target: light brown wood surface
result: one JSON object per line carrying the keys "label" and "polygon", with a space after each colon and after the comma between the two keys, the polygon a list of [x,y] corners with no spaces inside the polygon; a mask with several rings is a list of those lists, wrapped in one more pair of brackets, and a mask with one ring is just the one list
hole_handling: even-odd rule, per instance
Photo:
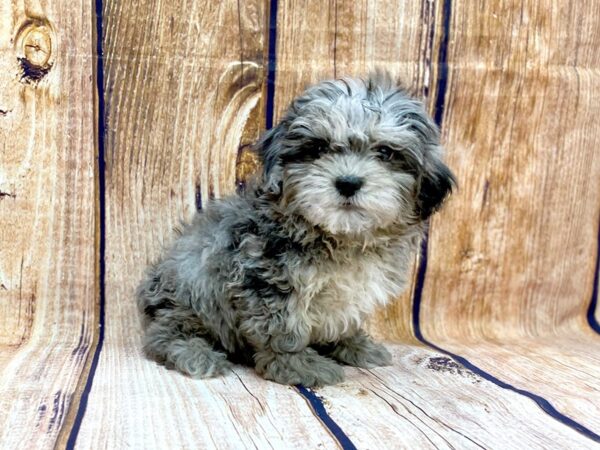
{"label": "light brown wood surface", "polygon": [[[259,407],[253,395],[261,396],[260,390],[248,393],[239,379],[216,380],[210,388],[175,375],[164,377],[164,370],[147,363],[140,353],[141,324],[132,294],[147,264],[156,258],[182,220],[190,219],[199,205],[206,206],[210,199],[234,192],[236,185],[236,162],[238,150],[256,139],[264,121],[262,94],[264,79],[265,28],[268,17],[263,2],[169,2],[154,1],[145,3],[135,15],[127,12],[138,7],[136,2],[105,3],[103,11],[107,128],[106,153],[106,336],[77,443],[82,448],[111,447],[129,445],[139,448],[178,448],[231,446],[234,441],[251,448],[254,436],[238,436],[248,431],[244,409],[250,414]],[[314,436],[313,446],[332,439],[314,422],[293,419],[294,414],[282,417],[271,410],[256,431],[259,445],[277,438],[277,432],[287,422],[297,427],[296,433]],[[278,407],[307,412],[303,399],[295,396]],[[139,432],[146,427],[156,432]],[[173,431],[165,434],[165,426]],[[173,400],[181,397],[183,404]]]}
{"label": "light brown wood surface", "polygon": [[480,368],[511,385],[538,395],[547,400],[561,413],[576,420],[588,428],[596,431],[600,429],[600,360],[600,339],[587,339],[579,334],[574,336],[550,337],[522,340],[508,338],[500,342],[482,342],[475,344],[462,341],[443,341],[443,347],[461,355]]}
{"label": "light brown wood surface", "polygon": [[314,415],[303,399],[290,387],[265,382],[247,368],[239,367],[225,377],[208,380],[193,380],[149,361],[142,355],[139,343],[115,343],[113,338],[105,347],[82,426],[77,439],[77,448],[129,448],[152,449],[206,448],[215,449],[258,448],[335,448],[335,441]]}
{"label": "light brown wood surface", "polygon": [[[104,365],[119,368],[120,388],[114,388],[115,378],[108,373],[99,376],[86,418],[77,442],[78,448],[299,448],[339,448],[336,440],[328,433],[295,389],[264,381],[248,368],[236,368],[234,373],[222,378],[202,381],[189,379],[143,358],[138,347],[129,347],[128,354],[117,348],[106,349],[112,357]],[[563,448],[590,449],[590,441],[575,431],[555,421],[548,421],[547,415],[530,400],[500,388],[454,363],[444,355],[421,347],[388,343],[394,354],[394,366],[369,370],[346,369],[347,381],[337,386],[324,388],[317,391],[330,415],[358,448],[396,449],[401,448]]]}
{"label": "light brown wood surface", "polygon": [[448,85],[442,129],[449,151],[449,160],[462,186],[441,214],[432,221],[427,270],[421,306],[421,328],[427,340],[461,356],[505,382],[545,398],[562,413],[596,431],[600,430],[597,406],[600,402],[600,337],[585,323],[596,267],[600,213],[600,159],[597,151],[600,135],[595,118],[600,113],[599,74],[600,55],[596,19],[599,5],[593,2],[576,7],[569,3],[548,1],[513,3],[488,2],[483,6],[453,3],[452,16],[457,18],[448,31],[453,38],[448,45]]}
{"label": "light brown wood surface", "polygon": [[595,271],[600,207],[600,131],[596,119],[600,113],[600,49],[597,19],[600,15],[600,4],[596,2],[583,3],[576,7],[574,3],[547,0],[542,2],[486,2],[484,6],[459,2],[453,5],[448,54],[448,84],[443,127],[450,165],[455,171],[461,187],[451,199],[443,213],[434,219],[431,228],[427,276],[423,294],[423,325],[426,336],[443,338],[452,336],[500,338],[507,335],[535,336],[558,332],[562,328],[580,330],[590,301]]}
{"label": "light brown wood surface", "polygon": [[1,1],[0,6],[0,379],[0,447],[5,448],[51,448],[63,424],[96,332],[97,285],[96,280],[96,230],[95,211],[98,197],[95,174],[95,134],[93,58],[92,4],[75,4],[65,1]]}
{"label": "light brown wood surface", "polygon": [[591,448],[592,443],[575,431],[557,422],[549,422],[546,414],[534,403],[518,394],[502,389],[452,361],[447,356],[423,347],[388,343],[394,358],[394,366],[369,370],[359,369],[347,369],[347,380],[340,385],[323,388],[320,392],[332,418],[344,429],[357,448],[397,449],[402,448],[455,448],[459,449],[484,448],[514,449],[529,448]]}
{"label": "light brown wood surface", "polygon": [[[582,2],[495,0],[487,2],[294,0],[277,2],[278,17],[270,18],[270,1],[103,1],[102,32],[105,120],[104,149],[96,147],[97,116],[93,4],[0,0],[0,448],[119,448],[340,448],[342,441],[329,419],[359,448],[599,448],[594,436],[600,436],[600,337],[586,322],[596,270],[600,221],[600,132],[596,124],[600,106],[600,3]],[[274,120],[306,85],[324,78],[364,74],[375,67],[386,68],[425,101],[431,113],[442,120],[443,142],[460,187],[430,226],[426,266],[416,256],[412,283],[403,296],[371,320],[370,332],[387,340],[394,355],[394,366],[370,370],[348,369],[345,383],[315,391],[328,419],[296,389],[265,382],[245,367],[213,380],[192,380],[145,359],[140,351],[141,326],[132,294],[144,268],[174,236],[173,229],[212,199],[234,192],[257,166],[249,147],[266,123],[269,34],[276,36]],[[40,80],[22,79],[19,56],[41,65]],[[104,339],[100,344],[98,303],[101,280],[105,291]],[[19,31],[27,20],[39,28],[26,45]],[[474,363],[476,374],[428,344]],[[96,157],[104,157],[105,190],[100,192]],[[105,280],[99,278],[100,239],[105,243]],[[100,225],[99,202],[106,207],[105,221]],[[97,367],[91,365],[95,349],[100,350]],[[422,286],[417,278],[419,268],[425,276]],[[540,406],[540,397],[556,410]],[[413,310],[420,312],[416,330]]]}

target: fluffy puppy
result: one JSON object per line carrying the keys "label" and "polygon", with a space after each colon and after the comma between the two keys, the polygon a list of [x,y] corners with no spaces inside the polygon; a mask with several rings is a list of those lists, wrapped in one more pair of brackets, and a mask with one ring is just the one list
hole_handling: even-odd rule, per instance
{"label": "fluffy puppy", "polygon": [[145,318],[144,351],[149,357],[193,377],[209,377],[225,373],[233,361],[251,364],[262,377],[281,383],[315,386],[337,383],[344,379],[341,363],[361,367],[389,365],[392,357],[382,345],[372,341],[361,326],[373,310],[398,296],[404,287],[409,266],[423,236],[425,220],[437,210],[454,185],[454,177],[443,163],[438,130],[421,103],[380,74],[363,81],[352,79],[326,81],[312,87],[294,100],[278,125],[263,135],[256,147],[263,164],[262,175],[241,195],[214,201],[185,228],[172,247],[148,271],[137,291],[137,302]]}

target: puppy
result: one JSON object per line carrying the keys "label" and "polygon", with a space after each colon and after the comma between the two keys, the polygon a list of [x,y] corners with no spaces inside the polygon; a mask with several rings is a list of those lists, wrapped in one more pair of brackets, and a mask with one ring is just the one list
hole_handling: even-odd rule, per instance
{"label": "puppy", "polygon": [[214,201],[185,228],[170,250],[148,270],[137,291],[137,303],[145,318],[144,352],[150,357],[189,376],[201,378],[224,374],[233,361],[253,365],[260,376],[279,383],[318,386],[339,383],[343,378],[342,364],[367,368],[391,364],[391,355],[382,345],[372,341],[361,326],[372,311],[397,297],[404,288],[410,264],[424,233],[424,221],[437,210],[454,186],[454,177],[443,162],[438,130],[421,103],[391,82],[389,77],[377,74],[364,81],[351,79],[326,81],[312,87],[294,100],[278,125],[264,134],[256,146],[263,168],[261,176],[240,195]]}

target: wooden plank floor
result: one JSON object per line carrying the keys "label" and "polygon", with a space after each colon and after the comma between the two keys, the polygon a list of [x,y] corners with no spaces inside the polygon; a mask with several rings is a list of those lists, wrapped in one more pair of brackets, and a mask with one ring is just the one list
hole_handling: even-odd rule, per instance
{"label": "wooden plank floor", "polygon": [[95,131],[96,121],[93,82],[94,59],[93,12],[91,3],[75,3],[60,1],[0,1],[0,447],[8,449],[23,448],[52,448],[63,426],[66,413],[76,402],[78,385],[85,373],[89,352],[97,335],[97,294],[95,209],[98,198],[95,170]]}
{"label": "wooden plank floor", "polygon": [[561,413],[576,420],[581,424],[597,433],[600,429],[600,336],[589,335],[575,335],[571,337],[526,339],[515,341],[468,343],[464,341],[458,342],[443,342],[444,349],[462,356],[478,367],[506,383],[546,399]]}
{"label": "wooden plank floor", "polygon": [[[600,310],[598,303],[600,248],[600,128],[600,2],[497,0],[481,2],[365,0],[193,1],[98,2],[100,16],[95,24],[91,4],[24,0],[0,2],[0,448],[325,448],[396,449],[400,448],[581,449],[600,448]],[[141,324],[131,295],[144,268],[172,238],[172,229],[212,199],[233,192],[257,166],[247,147],[305,85],[324,78],[365,73],[379,65],[388,69],[423,99],[442,129],[449,162],[461,185],[442,213],[433,219],[423,255],[415,258],[413,282],[404,295],[370,322],[370,332],[386,340],[394,355],[394,366],[369,370],[347,368],[345,383],[312,391],[265,382],[244,366],[222,378],[194,381],[145,359],[140,352]],[[103,57],[94,60],[98,37]]]}
{"label": "wooden plank floor", "polygon": [[[552,420],[535,403],[520,395],[502,388],[461,366],[443,354],[421,347],[394,345],[394,366],[367,371],[353,369],[347,382],[342,385],[323,389],[320,393],[329,408],[330,414],[343,429],[349,430],[350,439],[360,448],[589,448],[594,444],[572,429]],[[578,401],[577,394],[572,400]]]}
{"label": "wooden plank floor", "polygon": [[[77,441],[80,448],[336,448],[341,434],[332,436],[303,396],[296,389],[261,380],[250,369],[238,368],[226,377],[206,381],[192,380],[144,359],[140,353],[138,339],[134,337],[130,343],[105,347],[89,404]],[[317,390],[316,394],[328,415],[357,447],[384,449],[408,448],[591,448],[593,442],[573,429],[551,418],[532,401],[516,393],[503,389],[454,363],[447,356],[423,347],[395,344],[394,348],[394,366],[369,370],[346,369],[348,379],[341,385]]]}
{"label": "wooden plank floor", "polygon": [[[138,340],[136,336],[128,342],[106,345],[77,442],[80,448],[336,448],[338,438],[319,419],[304,397],[296,389],[261,380],[251,370],[241,367],[225,377],[206,381],[192,380],[144,359],[140,353]],[[422,347],[396,344],[394,348],[394,367],[369,370],[347,369],[348,379],[342,385],[316,390],[325,411],[347,437],[359,448],[591,448],[593,441],[549,416],[534,402],[516,393],[503,389],[455,363],[445,355]],[[578,399],[578,394],[561,392],[564,399],[586,404],[589,399]],[[592,411],[584,412],[578,416],[597,420]],[[115,322],[114,329],[124,324]]]}

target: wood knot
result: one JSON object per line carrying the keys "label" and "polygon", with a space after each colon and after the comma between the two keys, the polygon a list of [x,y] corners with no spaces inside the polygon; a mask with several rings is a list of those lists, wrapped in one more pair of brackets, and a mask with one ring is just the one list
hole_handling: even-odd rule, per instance
{"label": "wood knot", "polygon": [[22,25],[17,34],[16,43],[16,52],[22,70],[21,81],[28,83],[36,83],[46,76],[52,67],[54,58],[53,51],[53,38],[54,34],[48,21],[43,19],[30,19]]}
{"label": "wood knot", "polygon": [[478,383],[481,381],[481,377],[450,358],[444,356],[440,357],[432,357],[428,358],[427,368],[442,373],[448,373],[453,375],[457,375],[471,379],[472,382]]}

